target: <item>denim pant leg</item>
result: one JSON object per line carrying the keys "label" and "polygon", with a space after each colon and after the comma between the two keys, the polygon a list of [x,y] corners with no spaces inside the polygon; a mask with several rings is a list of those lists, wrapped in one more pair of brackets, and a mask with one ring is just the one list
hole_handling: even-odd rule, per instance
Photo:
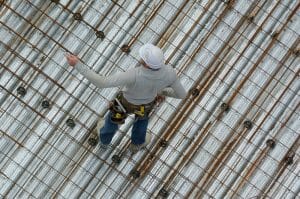
{"label": "denim pant leg", "polygon": [[108,113],[106,117],[104,126],[100,129],[100,137],[99,139],[100,143],[105,144],[110,144],[111,141],[114,135],[118,129],[118,124],[113,123],[111,120],[111,112]]}
{"label": "denim pant leg", "polygon": [[139,145],[139,144],[143,144],[145,141],[145,140],[147,129],[149,118],[147,117],[143,117],[145,118],[140,118],[136,119],[136,120],[133,125],[131,138],[132,144]]}

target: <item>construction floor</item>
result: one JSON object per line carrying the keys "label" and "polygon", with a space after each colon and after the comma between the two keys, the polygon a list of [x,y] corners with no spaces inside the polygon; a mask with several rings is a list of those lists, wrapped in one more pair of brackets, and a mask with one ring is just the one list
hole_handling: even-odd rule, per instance
{"label": "construction floor", "polygon": [[[0,0],[0,198],[127,198],[131,199],[154,198],[230,198],[253,198],[289,199],[300,198],[300,91],[299,73],[300,69],[300,0],[191,0],[187,1],[159,0]],[[68,64],[64,56],[66,52],[77,54],[86,66],[104,76],[138,66],[138,48],[148,42],[155,44],[164,50],[167,64],[174,67],[189,96],[181,100],[168,98],[152,112],[148,129],[153,138],[147,148],[133,156],[123,155],[130,143],[130,133],[134,119],[131,115],[120,128],[113,140],[111,149],[102,153],[97,146],[91,146],[88,140],[99,117],[107,113],[109,103],[121,88],[98,89]]]}

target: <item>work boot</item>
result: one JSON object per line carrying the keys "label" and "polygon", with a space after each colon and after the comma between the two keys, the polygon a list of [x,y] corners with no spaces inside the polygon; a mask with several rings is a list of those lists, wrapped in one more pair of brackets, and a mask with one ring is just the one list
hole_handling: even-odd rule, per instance
{"label": "work boot", "polygon": [[100,117],[97,123],[96,127],[91,133],[91,135],[88,140],[89,145],[93,147],[97,146],[97,145],[100,140],[99,137],[100,139],[100,129],[104,126],[105,122],[105,121],[103,117]]}
{"label": "work boot", "polygon": [[101,143],[100,142],[99,149],[104,152],[105,151],[111,146],[109,144],[105,144]]}
{"label": "work boot", "polygon": [[136,145],[131,143],[129,147],[129,151],[133,154],[134,154],[143,149],[147,147],[146,146],[150,143],[152,136],[147,130],[145,141],[143,144],[140,144]]}
{"label": "work boot", "polygon": [[99,145],[99,149],[98,146],[95,152],[98,156],[102,156],[111,146],[110,144],[104,144],[100,143]]}
{"label": "work boot", "polygon": [[105,122],[105,119],[102,117],[100,117],[97,123],[96,130],[98,135],[99,133],[99,139],[100,137],[100,129],[104,126]]}
{"label": "work boot", "polygon": [[[100,130],[104,125],[105,123],[105,119],[102,117],[100,117],[97,123],[96,130],[99,142],[99,147],[98,152],[101,153],[105,152],[110,146],[109,144],[105,144],[101,143],[100,136]],[[100,153],[99,155],[101,155]]]}

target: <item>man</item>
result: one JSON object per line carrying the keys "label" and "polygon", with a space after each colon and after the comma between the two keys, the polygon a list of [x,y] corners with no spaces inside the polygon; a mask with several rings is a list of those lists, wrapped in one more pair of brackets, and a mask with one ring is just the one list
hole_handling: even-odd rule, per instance
{"label": "man", "polygon": [[162,99],[166,96],[183,99],[186,95],[186,92],[179,80],[175,70],[171,67],[164,64],[164,56],[161,49],[149,43],[148,43],[139,48],[139,54],[141,58],[140,63],[142,67],[131,68],[125,72],[121,72],[105,77],[99,75],[80,64],[77,57],[73,55],[67,55],[66,57],[69,64],[74,67],[85,77],[96,86],[99,88],[105,88],[123,86],[122,91],[116,98],[104,123],[103,119],[99,121],[97,127],[98,133],[100,130],[100,146],[105,149],[110,143],[115,133],[118,129],[118,124],[123,123],[128,113],[129,114],[135,114],[136,118],[132,128],[131,143],[130,150],[134,153],[146,145],[145,141],[149,116],[157,98]]}

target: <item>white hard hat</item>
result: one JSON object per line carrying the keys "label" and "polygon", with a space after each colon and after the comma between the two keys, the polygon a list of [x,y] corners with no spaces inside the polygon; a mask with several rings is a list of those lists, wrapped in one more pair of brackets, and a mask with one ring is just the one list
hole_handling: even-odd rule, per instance
{"label": "white hard hat", "polygon": [[139,50],[139,54],[140,56],[143,60],[150,68],[155,69],[160,69],[164,64],[164,55],[162,50],[156,46],[152,45],[154,44],[146,43],[148,44],[144,44]]}

